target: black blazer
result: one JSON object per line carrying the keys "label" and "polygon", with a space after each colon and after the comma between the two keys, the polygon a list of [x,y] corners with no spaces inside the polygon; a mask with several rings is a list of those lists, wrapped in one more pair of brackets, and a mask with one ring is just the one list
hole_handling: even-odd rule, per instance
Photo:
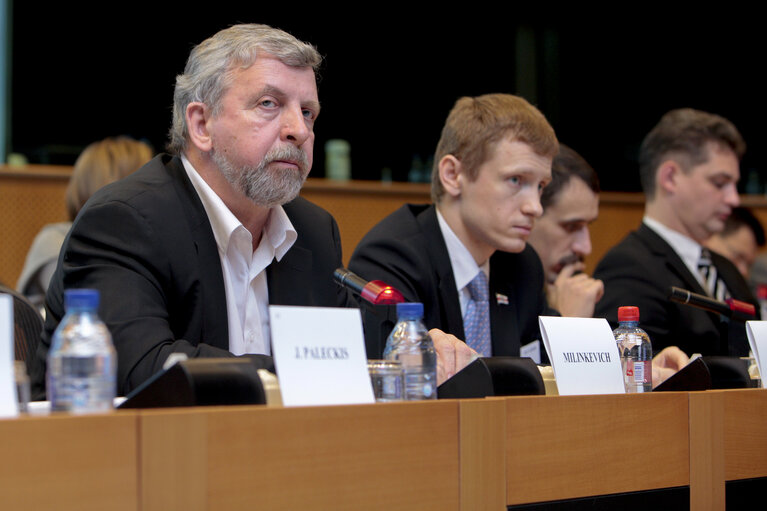
{"label": "black blazer", "polygon": [[[640,326],[649,333],[655,354],[669,345],[676,345],[688,354],[745,356],[749,352],[744,323],[728,321],[716,314],[673,302],[668,299],[670,286],[680,287],[701,294],[707,294],[673,248],[648,226],[642,224],[638,230],[631,233],[607,253],[599,263],[593,277],[603,280],[605,287],[605,295],[596,305],[595,316],[607,318],[613,327],[617,326],[617,308],[624,305],[637,305],[640,309]],[[712,261],[734,299],[756,303],[745,281],[733,264],[720,255],[712,252]]]}
{"label": "black blazer", "polygon": [[[99,313],[112,334],[118,357],[118,394],[126,394],[161,369],[170,352],[182,352],[191,357],[213,357],[232,356],[228,349],[228,319],[222,269],[214,236],[204,208],[185,171],[179,158],[161,154],[132,175],[97,192],[79,214],[65,242],[46,299],[47,317],[43,336],[31,371],[35,393],[39,398],[44,391],[45,362],[52,335],[64,313],[63,289],[93,287],[101,293]],[[333,270],[342,265],[340,239],[336,222],[326,211],[298,197],[284,207],[298,234],[297,240],[281,261],[272,263],[266,270],[271,304],[325,306],[356,306],[354,299],[332,281]],[[265,356],[260,365],[269,367],[272,361]]]}
{"label": "black blazer", "polygon": [[[401,291],[407,300],[423,302],[426,328],[438,328],[461,339],[465,338],[459,298],[447,249],[439,227],[435,206],[407,204],[388,216],[366,234],[353,253],[349,266],[350,270],[368,280],[381,280]],[[538,316],[547,312],[545,297],[542,265],[536,253],[528,245],[522,253],[497,252],[490,258],[490,310],[492,347],[493,355],[519,356],[520,346],[540,338]],[[365,315],[365,334],[369,358],[379,358],[387,340],[376,333],[380,331],[380,320],[371,315]]]}

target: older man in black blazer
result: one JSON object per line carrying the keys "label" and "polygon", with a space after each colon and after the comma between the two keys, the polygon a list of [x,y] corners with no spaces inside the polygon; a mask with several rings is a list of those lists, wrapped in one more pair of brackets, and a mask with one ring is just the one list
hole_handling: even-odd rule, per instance
{"label": "older man in black blazer", "polygon": [[595,314],[616,323],[618,306],[633,305],[640,307],[640,324],[650,335],[655,353],[666,346],[677,345],[688,354],[743,356],[749,351],[743,322],[729,322],[716,314],[668,301],[669,287],[676,286],[719,299],[729,297],[754,303],[754,299],[738,270],[727,260],[714,252],[707,253],[702,244],[713,234],[722,230],[729,213],[739,202],[736,185],[739,178],[739,160],[745,149],[744,141],[733,124],[719,116],[690,109],[681,109],[668,112],[643,141],[640,151],[640,176],[647,201],[642,225],[606,254],[595,269],[594,276],[604,282],[605,294],[597,304]]}
{"label": "older man in black blazer", "polygon": [[[53,332],[64,314],[63,295],[65,288],[95,287],[102,295],[100,315],[110,329],[118,355],[117,393],[127,394],[160,369],[173,351],[201,357],[245,355],[261,366],[271,367],[268,305],[354,306],[356,301],[332,281],[333,271],[342,264],[338,228],[329,214],[297,197],[312,164],[314,125],[320,110],[315,73],[321,59],[315,48],[282,31],[263,25],[235,25],[212,36],[193,49],[183,74],[177,76],[169,150],[177,156],[159,156],[126,180],[115,183],[94,196],[77,218],[65,242],[48,294],[45,333],[31,370],[36,399],[43,396],[46,359]],[[468,358],[455,355],[463,344],[443,334],[434,336],[443,376],[457,371]]]}

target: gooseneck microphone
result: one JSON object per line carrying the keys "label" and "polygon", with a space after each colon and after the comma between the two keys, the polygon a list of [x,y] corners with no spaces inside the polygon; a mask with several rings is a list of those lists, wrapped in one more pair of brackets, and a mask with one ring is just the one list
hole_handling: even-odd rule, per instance
{"label": "gooseneck microphone", "polygon": [[746,316],[748,319],[756,317],[756,311],[754,305],[749,303],[729,298],[724,302],[719,301],[708,296],[692,292],[688,290],[672,286],[669,292],[669,299],[675,302],[685,304],[729,317],[733,317],[734,313]]}
{"label": "gooseneck microphone", "polygon": [[404,296],[398,290],[387,284],[379,280],[367,281],[345,268],[337,268],[333,274],[334,280],[340,285],[348,289],[353,293],[368,302],[374,305],[391,305],[405,302]]}

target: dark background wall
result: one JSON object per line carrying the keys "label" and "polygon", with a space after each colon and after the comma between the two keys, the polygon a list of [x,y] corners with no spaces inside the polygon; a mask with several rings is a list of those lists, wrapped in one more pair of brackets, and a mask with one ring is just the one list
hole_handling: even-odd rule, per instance
{"label": "dark background wall", "polygon": [[149,140],[158,151],[164,146],[169,122],[175,75],[182,70],[191,47],[218,30],[239,22],[258,22],[280,27],[316,45],[326,58],[319,85],[323,111],[316,126],[317,140],[314,176],[324,176],[324,142],[341,137],[351,142],[353,178],[378,180],[386,167],[396,180],[406,180],[413,167],[427,166],[447,113],[458,97],[493,92],[519,93],[538,106],[551,121],[561,141],[572,146],[596,167],[606,190],[638,190],[635,154],[643,136],[667,109],[689,106],[719,113],[737,124],[750,146],[743,164],[742,189],[750,172],[759,177],[764,168],[763,135],[763,27],[755,14],[689,13],[571,10],[554,13],[554,7],[521,13],[466,4],[457,12],[417,15],[404,6],[372,4],[366,8],[312,7],[282,3],[268,6],[242,2],[235,7],[224,2],[177,6],[177,13],[162,2],[112,3],[86,9],[63,3],[14,2],[12,15],[11,150],[25,154],[31,162],[70,163],[87,143],[108,136],[125,134]]}

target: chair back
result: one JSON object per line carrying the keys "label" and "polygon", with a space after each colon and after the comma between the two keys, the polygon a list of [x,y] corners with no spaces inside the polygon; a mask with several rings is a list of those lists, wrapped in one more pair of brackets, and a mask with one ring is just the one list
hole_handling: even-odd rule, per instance
{"label": "chair back", "polygon": [[0,284],[0,293],[11,295],[13,299],[14,333],[14,347],[15,359],[23,361],[29,367],[29,360],[34,356],[41,334],[43,326],[43,319],[38,309],[22,295],[13,289]]}

